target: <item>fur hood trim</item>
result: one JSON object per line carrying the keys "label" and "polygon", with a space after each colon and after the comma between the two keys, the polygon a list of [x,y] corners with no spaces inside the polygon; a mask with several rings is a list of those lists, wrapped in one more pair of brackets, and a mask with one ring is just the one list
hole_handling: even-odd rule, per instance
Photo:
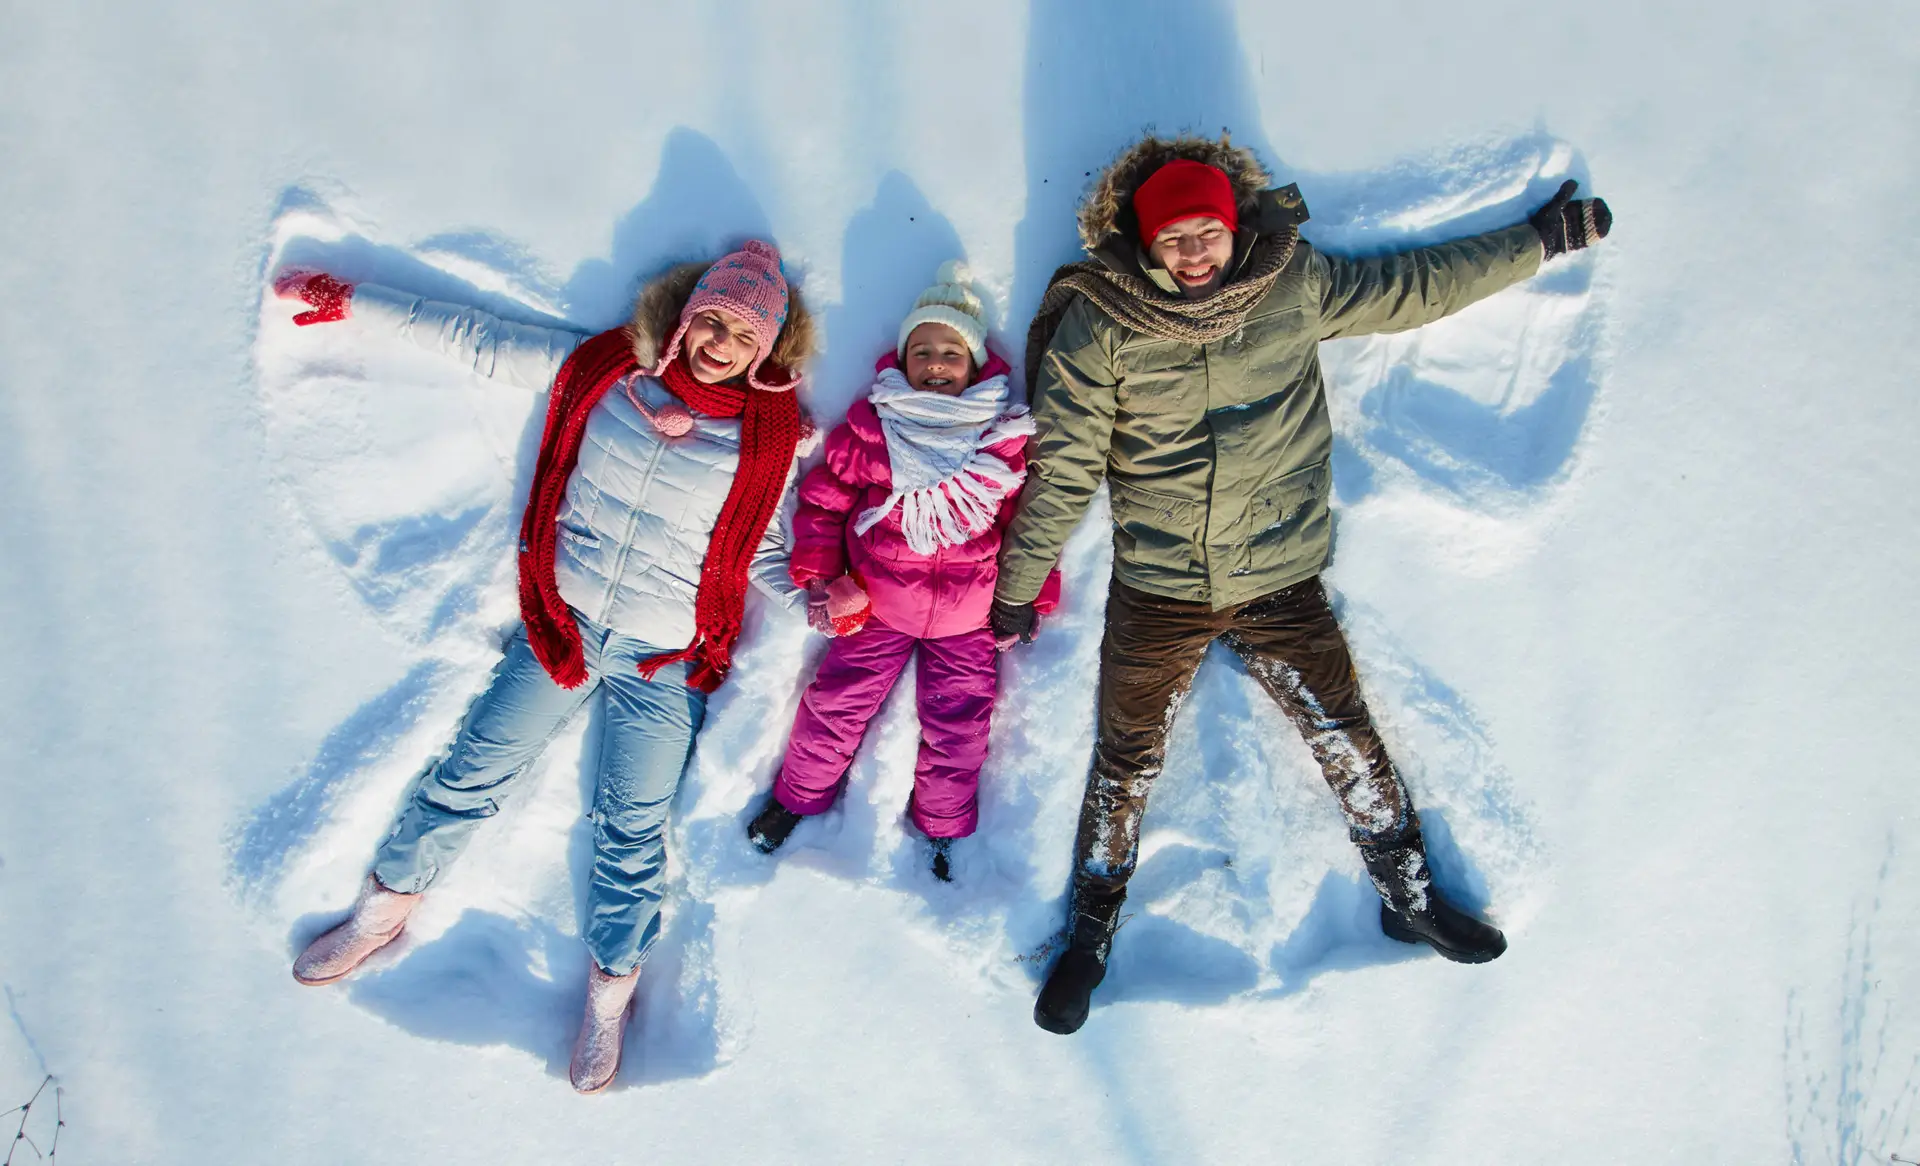
{"label": "fur hood trim", "polygon": [[[672,337],[683,309],[699,279],[712,264],[712,260],[677,264],[645,283],[637,296],[631,319],[627,325],[636,358],[643,369],[650,368],[658,361],[660,350]],[[814,320],[805,305],[799,287],[789,279],[788,317],[768,356],[769,361],[796,375],[819,348]]]}
{"label": "fur hood trim", "polygon": [[1138,225],[1131,201],[1136,190],[1157,169],[1174,159],[1188,159],[1217,167],[1229,177],[1243,223],[1257,219],[1260,197],[1273,179],[1249,149],[1233,147],[1225,131],[1217,141],[1195,135],[1164,138],[1151,134],[1126,149],[1098,175],[1078,209],[1079,234],[1083,247],[1091,253],[1118,233],[1131,239]]}

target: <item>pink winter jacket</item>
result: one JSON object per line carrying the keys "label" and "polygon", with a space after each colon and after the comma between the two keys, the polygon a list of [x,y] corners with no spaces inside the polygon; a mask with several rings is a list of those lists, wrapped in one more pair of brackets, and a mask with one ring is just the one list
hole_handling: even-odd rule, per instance
{"label": "pink winter jacket", "polygon": [[[879,416],[870,402],[861,398],[825,440],[825,460],[802,480],[793,528],[790,569],[793,580],[802,586],[851,574],[867,592],[875,615],[894,630],[924,638],[947,637],[986,628],[997,575],[997,557],[1004,531],[1017,503],[1017,492],[1004,499],[994,525],[959,547],[940,547],[930,556],[914,552],[904,538],[898,506],[862,536],[852,531],[856,516],[883,503],[891,492],[891,467]],[[987,448],[1017,472],[1026,468],[1025,437],[1016,437]],[[1051,573],[1035,606],[1044,615],[1057,608],[1061,580],[1057,569]],[[990,353],[980,379],[1011,371],[998,355]],[[891,352],[876,364],[876,370],[898,366]]]}

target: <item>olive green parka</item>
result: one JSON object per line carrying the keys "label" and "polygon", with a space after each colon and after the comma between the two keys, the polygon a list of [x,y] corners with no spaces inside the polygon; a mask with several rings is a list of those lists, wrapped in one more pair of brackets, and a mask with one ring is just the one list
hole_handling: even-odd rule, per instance
{"label": "olive green parka", "polygon": [[[1082,295],[1069,304],[1037,368],[1027,370],[1037,434],[1030,442],[1028,478],[1001,553],[996,598],[1013,605],[1033,601],[1103,479],[1110,485],[1116,578],[1139,591],[1226,608],[1319,574],[1330,555],[1331,430],[1317,350],[1320,340],[1409,329],[1431,322],[1537,273],[1543,257],[1539,234],[1524,223],[1471,238],[1390,254],[1357,258],[1326,255],[1302,240],[1270,291],[1235,334],[1207,344],[1166,340],[1122,326]],[[1150,265],[1134,234],[1133,190],[1165,162],[1181,156],[1218,166],[1233,182],[1240,219],[1229,281],[1239,274],[1257,236],[1296,227],[1308,217],[1297,188],[1268,189],[1270,178],[1251,153],[1223,140],[1147,138],[1124,153],[1100,176],[1079,210],[1080,236],[1087,253],[1109,269],[1147,277],[1170,295],[1177,294],[1169,274]]]}

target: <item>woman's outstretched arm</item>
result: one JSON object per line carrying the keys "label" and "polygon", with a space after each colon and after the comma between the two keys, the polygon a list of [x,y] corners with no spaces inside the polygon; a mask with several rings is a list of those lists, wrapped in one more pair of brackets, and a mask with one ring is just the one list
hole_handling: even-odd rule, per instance
{"label": "woman's outstretched arm", "polygon": [[283,297],[302,299],[311,308],[294,316],[295,324],[307,325],[348,320],[358,321],[360,326],[392,334],[468,367],[478,374],[536,392],[546,392],[563,361],[587,336],[573,331],[511,322],[479,309],[421,297],[375,284],[347,284],[323,273],[291,272],[276,280],[275,291]]}

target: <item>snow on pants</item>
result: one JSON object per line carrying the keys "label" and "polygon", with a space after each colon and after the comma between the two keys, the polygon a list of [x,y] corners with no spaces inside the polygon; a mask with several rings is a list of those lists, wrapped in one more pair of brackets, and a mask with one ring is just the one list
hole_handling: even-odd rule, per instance
{"label": "snow on pants", "polygon": [[1218,611],[1206,604],[1156,596],[1112,582],[1102,649],[1095,755],[1077,831],[1075,882],[1091,904],[1117,904],[1136,865],[1142,821],[1152,783],[1161,771],[1170,728],[1210,643],[1220,638],[1301,732],[1341,806],[1355,843],[1393,843],[1418,826],[1409,795],[1376,733],[1360,693],[1350,654],[1318,576],[1265,596]]}
{"label": "snow on pants", "polygon": [[830,808],[866,730],[908,662],[918,650],[917,695],[921,737],[910,811],[914,825],[930,838],[966,837],[977,826],[979,776],[986,756],[992,709],[997,689],[997,660],[992,633],[985,628],[948,637],[921,638],[901,633],[873,617],[862,631],[833,641],[814,680],[804,692],[774,795],[789,811],[809,816]]}
{"label": "snow on pants", "polygon": [[376,858],[373,873],[382,885],[399,892],[422,892],[460,855],[478,824],[497,814],[546,745],[590,699],[599,698],[605,714],[592,813],[594,848],[583,939],[603,970],[622,976],[638,966],[660,931],[659,908],[665,882],[667,813],[704,718],[706,695],[685,685],[686,663],[667,665],[650,682],[637,674],[637,662],[667,650],[599,626],[577,614],[589,680],[571,691],[555,684],[533,655],[523,628],[514,635],[486,690],[472,704],[448,754],[421,776]]}

